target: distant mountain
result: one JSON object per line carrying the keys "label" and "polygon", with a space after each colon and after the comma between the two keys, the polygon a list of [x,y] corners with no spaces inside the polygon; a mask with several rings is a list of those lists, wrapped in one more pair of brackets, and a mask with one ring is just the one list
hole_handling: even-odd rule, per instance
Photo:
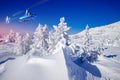
{"label": "distant mountain", "polygon": [[[116,47],[120,46],[120,21],[107,25],[98,27],[92,28],[89,29],[89,34],[93,37],[91,38],[95,41],[102,42],[104,45],[109,46],[118,46]],[[76,44],[82,44],[84,40],[85,34],[85,30],[83,30],[83,31],[77,34],[73,35],[70,36],[70,37],[73,43],[74,42]]]}

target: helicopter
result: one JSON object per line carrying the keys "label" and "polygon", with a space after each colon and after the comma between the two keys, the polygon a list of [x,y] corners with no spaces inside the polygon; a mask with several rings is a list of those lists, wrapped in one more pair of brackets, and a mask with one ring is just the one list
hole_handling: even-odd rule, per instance
{"label": "helicopter", "polygon": [[[29,9],[36,7],[39,5],[40,5],[48,1],[49,0],[44,0],[40,1],[35,4],[34,4],[28,8],[25,10],[27,11],[23,10],[17,12],[12,15],[12,18],[8,16],[6,16],[5,20],[6,24],[9,24],[11,21],[16,20],[20,22],[26,22],[30,21],[36,17],[37,15],[34,13],[29,11]],[[23,12],[25,13],[21,16],[18,16],[19,15],[23,13]],[[16,17],[17,15],[18,17]]]}
{"label": "helicopter", "polygon": [[26,22],[30,20],[36,16],[37,15],[30,12],[27,10],[26,10],[25,14],[23,16],[19,17],[19,20],[23,22]]}
{"label": "helicopter", "polygon": [[9,24],[11,20],[17,20],[21,22],[27,22],[35,18],[36,16],[36,14],[32,13],[28,10],[26,10],[24,15],[21,16],[16,18],[11,18],[7,16],[6,19],[6,23]]}

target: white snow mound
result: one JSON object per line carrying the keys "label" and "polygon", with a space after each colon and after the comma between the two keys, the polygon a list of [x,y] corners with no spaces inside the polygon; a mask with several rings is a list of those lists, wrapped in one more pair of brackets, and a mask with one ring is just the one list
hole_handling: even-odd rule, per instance
{"label": "white snow mound", "polygon": [[1,75],[0,80],[69,80],[68,77],[68,73],[64,56],[62,49],[62,47],[56,54],[49,56],[41,58],[36,57],[30,58],[27,62],[26,56],[24,56],[20,57],[15,60],[11,61],[8,61],[7,66],[6,64],[6,68],[7,70]]}

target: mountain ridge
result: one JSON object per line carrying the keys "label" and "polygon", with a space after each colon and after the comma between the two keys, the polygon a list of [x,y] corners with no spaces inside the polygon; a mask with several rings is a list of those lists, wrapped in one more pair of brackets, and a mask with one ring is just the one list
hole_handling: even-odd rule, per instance
{"label": "mountain ridge", "polygon": [[[97,40],[100,42],[103,42],[104,40],[104,44],[107,45],[115,45],[115,47],[118,43],[120,47],[120,21],[119,21],[111,24],[106,25],[93,28],[89,28],[89,33],[92,37],[92,39]],[[70,35],[70,38],[73,43],[74,41],[74,44],[82,44],[84,42],[85,34],[85,30],[83,30],[83,31],[73,35]]]}

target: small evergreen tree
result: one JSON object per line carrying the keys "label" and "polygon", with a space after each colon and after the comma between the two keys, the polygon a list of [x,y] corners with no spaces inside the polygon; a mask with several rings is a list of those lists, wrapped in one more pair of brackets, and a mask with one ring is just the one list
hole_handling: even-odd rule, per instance
{"label": "small evergreen tree", "polygon": [[92,37],[89,32],[89,27],[87,24],[85,32],[85,39],[84,46],[82,48],[83,52],[79,54],[81,54],[80,58],[81,56],[81,60],[82,62],[86,61],[93,62],[97,60],[99,54],[100,55],[102,52],[102,50],[100,46],[98,44],[97,46],[95,42],[93,38],[92,40]]}
{"label": "small evergreen tree", "polygon": [[35,32],[34,33],[34,37],[33,35],[34,38],[32,48],[40,48],[40,43],[39,42],[42,38],[43,36],[42,31],[42,27],[44,27],[40,24],[39,23],[38,27],[37,27]]}
{"label": "small evergreen tree", "polygon": [[35,32],[34,33],[34,38],[32,48],[37,49],[39,49],[40,50],[42,55],[48,54],[46,52],[48,48],[48,29],[47,25],[41,26],[43,25],[39,24]]}
{"label": "small evergreen tree", "polygon": [[20,34],[21,33],[16,33],[15,41],[14,52],[16,55],[22,55],[24,52],[23,46],[22,37]]}
{"label": "small evergreen tree", "polygon": [[[70,27],[68,27],[66,21],[65,23],[65,18],[63,17],[61,18],[60,19],[60,24],[59,22],[58,26],[53,26],[54,30],[55,30],[54,34],[55,40],[54,39],[55,44],[59,43],[57,42],[60,41],[62,33],[63,34],[67,34],[67,33],[70,29]],[[68,37],[67,35],[66,37]]]}
{"label": "small evergreen tree", "polygon": [[30,33],[26,33],[25,37],[24,35],[22,42],[23,41],[24,54],[25,54],[30,50],[30,46],[32,42],[32,40],[29,34]]}

